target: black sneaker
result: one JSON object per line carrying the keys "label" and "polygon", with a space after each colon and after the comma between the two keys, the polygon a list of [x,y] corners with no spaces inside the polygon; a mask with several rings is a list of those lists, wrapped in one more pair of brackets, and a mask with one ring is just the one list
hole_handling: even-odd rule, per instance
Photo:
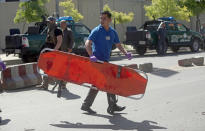
{"label": "black sneaker", "polygon": [[107,108],[107,112],[110,114],[114,114],[115,111],[122,111],[127,107],[123,106],[123,107],[116,105],[112,106],[110,106]]}
{"label": "black sneaker", "polygon": [[41,89],[48,90],[48,85],[43,84],[38,87]]}
{"label": "black sneaker", "polygon": [[91,109],[91,108],[86,106],[82,106],[81,109],[82,110],[88,112],[90,114],[96,114],[96,112]]}
{"label": "black sneaker", "polygon": [[63,90],[66,90],[67,89],[66,86],[61,86]]}

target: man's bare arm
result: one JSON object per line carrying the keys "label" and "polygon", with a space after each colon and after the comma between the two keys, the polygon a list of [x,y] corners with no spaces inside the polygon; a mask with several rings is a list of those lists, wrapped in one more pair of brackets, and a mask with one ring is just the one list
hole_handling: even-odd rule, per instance
{"label": "man's bare arm", "polygon": [[125,55],[127,54],[127,52],[122,46],[119,42],[117,45],[116,43],[116,47]]}
{"label": "man's bare arm", "polygon": [[61,46],[62,42],[62,35],[58,35],[60,36],[57,36],[57,43],[54,49],[55,50],[59,50]]}
{"label": "man's bare arm", "polygon": [[85,43],[85,47],[87,52],[88,52],[89,56],[92,56],[92,41],[91,40],[87,40]]}
{"label": "man's bare arm", "polygon": [[68,53],[71,53],[72,51],[73,50],[68,48]]}

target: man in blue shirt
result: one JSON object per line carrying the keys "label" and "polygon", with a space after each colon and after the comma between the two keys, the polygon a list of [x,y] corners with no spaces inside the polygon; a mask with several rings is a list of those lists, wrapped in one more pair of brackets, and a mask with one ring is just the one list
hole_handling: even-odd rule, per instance
{"label": "man in blue shirt", "polygon": [[[94,28],[89,36],[87,41],[85,42],[85,46],[88,53],[92,62],[97,62],[98,60],[102,61],[109,62],[111,52],[113,44],[115,44],[117,48],[127,56],[129,60],[132,58],[131,53],[127,53],[127,52],[121,45],[118,36],[117,32],[111,27],[110,26],[111,21],[112,21],[111,17],[111,13],[107,11],[105,11],[101,13],[100,20],[100,25]],[[94,111],[90,108],[98,92],[98,90],[92,89],[91,88],[87,96],[82,105],[81,109],[88,112],[89,113],[97,113]],[[113,114],[116,111],[121,111],[125,109],[125,107],[118,106],[116,97],[114,94],[107,93],[107,97],[109,106],[108,105],[107,111],[109,114]]]}

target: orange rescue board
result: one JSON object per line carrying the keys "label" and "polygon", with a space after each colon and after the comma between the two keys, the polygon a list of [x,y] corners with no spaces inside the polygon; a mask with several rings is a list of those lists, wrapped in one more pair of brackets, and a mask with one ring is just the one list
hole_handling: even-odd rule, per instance
{"label": "orange rescue board", "polygon": [[129,68],[105,62],[104,63],[94,62],[90,62],[89,58],[76,55],[68,53],[57,51],[53,51],[51,52],[41,53],[41,54],[38,61],[38,67],[42,70],[49,76],[62,80],[73,83],[81,85],[85,83],[88,83],[94,85],[99,90],[118,95],[127,97],[133,95],[144,94],[145,92],[146,87],[147,83],[147,79],[143,76],[139,74],[136,70]]}

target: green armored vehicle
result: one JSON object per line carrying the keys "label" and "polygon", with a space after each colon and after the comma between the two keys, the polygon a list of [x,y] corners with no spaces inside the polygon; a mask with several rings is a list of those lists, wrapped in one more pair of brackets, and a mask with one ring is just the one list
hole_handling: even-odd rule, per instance
{"label": "green armored vehicle", "polygon": [[182,47],[190,47],[190,48],[192,52],[198,52],[200,48],[204,48],[204,42],[201,34],[197,32],[192,31],[182,24],[177,22],[173,17],[162,17],[164,18],[160,18],[157,20],[150,21],[146,21],[142,27],[138,29],[134,29],[132,28],[126,31],[126,39],[125,43],[134,47],[139,55],[144,55],[148,47],[151,50],[156,50],[159,55],[160,53],[158,46],[158,31],[159,26],[162,22],[165,23],[165,28],[167,33],[166,38],[165,44],[166,48],[165,51],[169,46],[174,53],[178,52],[179,48]]}
{"label": "green armored vehicle", "polygon": [[[7,55],[12,54],[19,54],[19,57],[23,59],[21,60],[24,62],[31,62],[36,61],[40,53],[40,52],[44,47],[45,42],[47,34],[47,26],[45,22],[39,22],[41,23],[36,23],[35,26],[32,26],[28,27],[28,31],[24,34],[14,33],[12,35],[6,36],[5,42],[6,46],[5,51]],[[90,33],[90,29],[88,27],[81,23],[77,23],[71,18],[73,17],[60,17],[57,21],[59,27],[59,21],[62,20],[66,20],[67,22],[68,27],[73,31],[74,41],[73,49],[73,53],[84,56],[88,56],[88,55],[84,46],[84,44],[88,37]]]}

